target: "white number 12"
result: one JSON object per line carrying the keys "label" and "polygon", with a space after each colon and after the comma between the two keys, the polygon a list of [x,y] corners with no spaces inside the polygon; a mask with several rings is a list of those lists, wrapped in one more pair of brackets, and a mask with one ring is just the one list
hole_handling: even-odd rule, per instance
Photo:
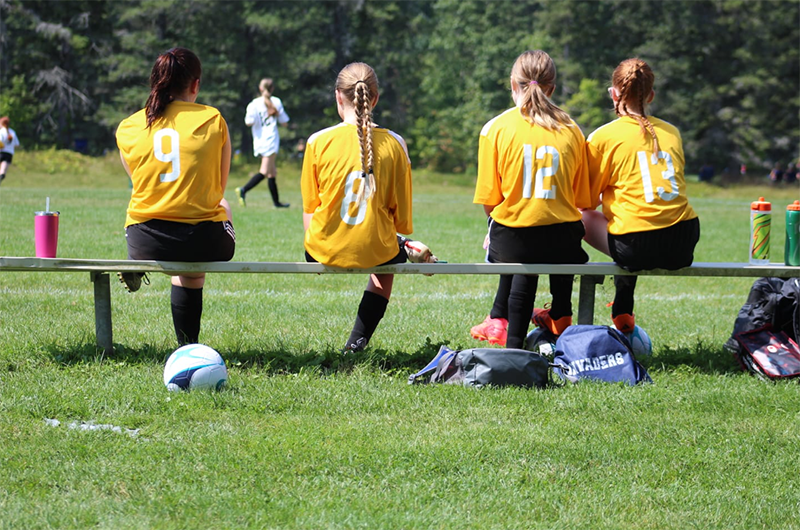
{"label": "white number 12", "polygon": [[[544,178],[553,176],[557,173],[559,166],[559,154],[555,147],[551,146],[540,146],[536,152],[536,160],[543,160],[548,153],[552,156],[552,165],[539,168],[535,175],[534,197],[537,199],[556,199],[556,186],[552,185],[550,189],[545,189],[544,184]],[[533,154],[532,145],[524,143],[523,148],[524,165],[523,170],[523,198],[530,199],[532,194],[531,194],[533,166]]]}

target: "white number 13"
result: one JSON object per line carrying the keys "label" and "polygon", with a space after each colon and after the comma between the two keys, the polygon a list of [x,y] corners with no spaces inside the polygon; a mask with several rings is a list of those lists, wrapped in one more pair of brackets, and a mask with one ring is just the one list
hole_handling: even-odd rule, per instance
{"label": "white number 13", "polygon": [[[657,155],[652,156],[652,164],[657,166],[659,158],[664,160],[666,164],[666,170],[661,172],[662,178],[670,183],[671,191],[667,192],[663,186],[658,186],[656,189],[659,198],[665,201],[670,201],[679,196],[679,188],[675,175],[673,162],[669,153],[660,150]],[[638,151],[637,154],[645,197],[646,203],[651,203],[655,200],[651,175],[647,155],[645,151]]]}
{"label": "white number 13", "polygon": [[[171,171],[166,173],[161,173],[159,176],[161,182],[171,182],[177,180],[180,175],[181,168],[180,165],[180,159],[179,136],[177,131],[170,128],[158,130],[153,136],[154,148],[154,156],[159,161],[171,164]],[[169,140],[170,146],[170,150],[167,154],[163,151],[162,144],[165,137]]]}

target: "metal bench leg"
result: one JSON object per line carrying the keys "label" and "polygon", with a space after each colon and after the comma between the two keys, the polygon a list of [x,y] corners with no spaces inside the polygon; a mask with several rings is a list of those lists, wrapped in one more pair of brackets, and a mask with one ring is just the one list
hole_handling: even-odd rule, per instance
{"label": "metal bench leg", "polygon": [[103,273],[91,272],[91,277],[94,287],[94,296],[97,344],[106,354],[113,354],[112,326],[109,273]]}
{"label": "metal bench leg", "polygon": [[595,299],[595,286],[603,283],[605,276],[601,275],[582,275],[580,279],[579,295],[578,324],[590,325],[593,324],[593,318]]}

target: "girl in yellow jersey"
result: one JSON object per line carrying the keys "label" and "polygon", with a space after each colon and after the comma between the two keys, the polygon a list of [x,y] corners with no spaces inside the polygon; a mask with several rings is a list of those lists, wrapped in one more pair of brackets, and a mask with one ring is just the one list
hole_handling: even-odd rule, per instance
{"label": "girl in yellow jersey", "polygon": [[[348,268],[365,268],[405,262],[414,243],[396,234],[412,234],[412,191],[410,162],[405,141],[397,134],[372,123],[372,111],[378,100],[378,79],[373,69],[365,63],[351,63],[340,72],[336,80],[335,95],[338,112],[344,122],[317,132],[307,140],[301,179],[306,259],[332,266]],[[393,286],[393,274],[372,274],[359,306],[356,321],[345,346],[345,350],[360,351],[366,347],[385,312]],[[435,261],[428,250],[422,260]]]}
{"label": "girl in yellow jersey", "polygon": [[[117,130],[116,137],[123,165],[131,178],[133,188],[125,225],[129,259],[138,260],[195,261],[228,261],[234,256],[235,240],[229,206],[223,197],[230,165],[231,150],[227,124],[217,109],[196,103],[201,75],[201,63],[194,53],[184,48],[173,48],[158,57],[150,75],[151,91],[145,108],[122,121]],[[179,344],[198,343],[203,302],[204,273],[186,273],[172,277],[171,306],[175,331]],[[130,292],[138,290],[144,275],[140,273],[121,273],[120,278]]]}
{"label": "girl in yellow jersey", "polygon": [[[586,147],[592,193],[595,207],[602,199],[602,212],[587,209],[583,214],[588,243],[613,258],[618,265],[632,271],[660,268],[673,270],[691,265],[700,233],[699,221],[687,198],[684,171],[685,162],[680,133],[676,127],[653,116],[647,116],[646,107],[654,98],[654,75],[647,63],[636,57],[622,62],[613,72],[610,93],[618,119],[599,128],[587,137]],[[623,334],[632,332],[635,325],[633,309],[637,276],[616,276],[615,280],[616,294],[612,309],[612,321]]]}
{"label": "girl in yellow jersey", "polygon": [[[498,263],[585,263],[589,258],[580,245],[585,232],[578,208],[590,206],[590,199],[584,153],[584,136],[572,119],[549,99],[555,89],[556,68],[550,56],[542,51],[527,51],[518,57],[513,66],[510,77],[512,97],[516,105],[488,122],[482,129],[479,141],[478,174],[474,203],[483,205],[489,219],[488,261]],[[501,278],[493,309],[483,325],[491,325],[493,320],[507,320],[507,341],[497,340],[511,348],[522,348],[533,310],[538,281],[537,275],[514,275]],[[550,275],[552,302],[550,310],[537,310],[536,323],[559,335],[572,321],[571,300],[573,277],[569,275]]]}

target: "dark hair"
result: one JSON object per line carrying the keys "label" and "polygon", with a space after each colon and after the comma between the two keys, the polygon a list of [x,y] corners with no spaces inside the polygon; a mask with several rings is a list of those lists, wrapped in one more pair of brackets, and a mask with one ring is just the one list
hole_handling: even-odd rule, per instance
{"label": "dark hair", "polygon": [[146,103],[146,114],[148,127],[157,119],[162,116],[168,104],[178,95],[187,89],[195,80],[200,79],[202,71],[200,60],[192,51],[181,47],[175,47],[158,56],[151,72],[150,79],[151,91]]}

